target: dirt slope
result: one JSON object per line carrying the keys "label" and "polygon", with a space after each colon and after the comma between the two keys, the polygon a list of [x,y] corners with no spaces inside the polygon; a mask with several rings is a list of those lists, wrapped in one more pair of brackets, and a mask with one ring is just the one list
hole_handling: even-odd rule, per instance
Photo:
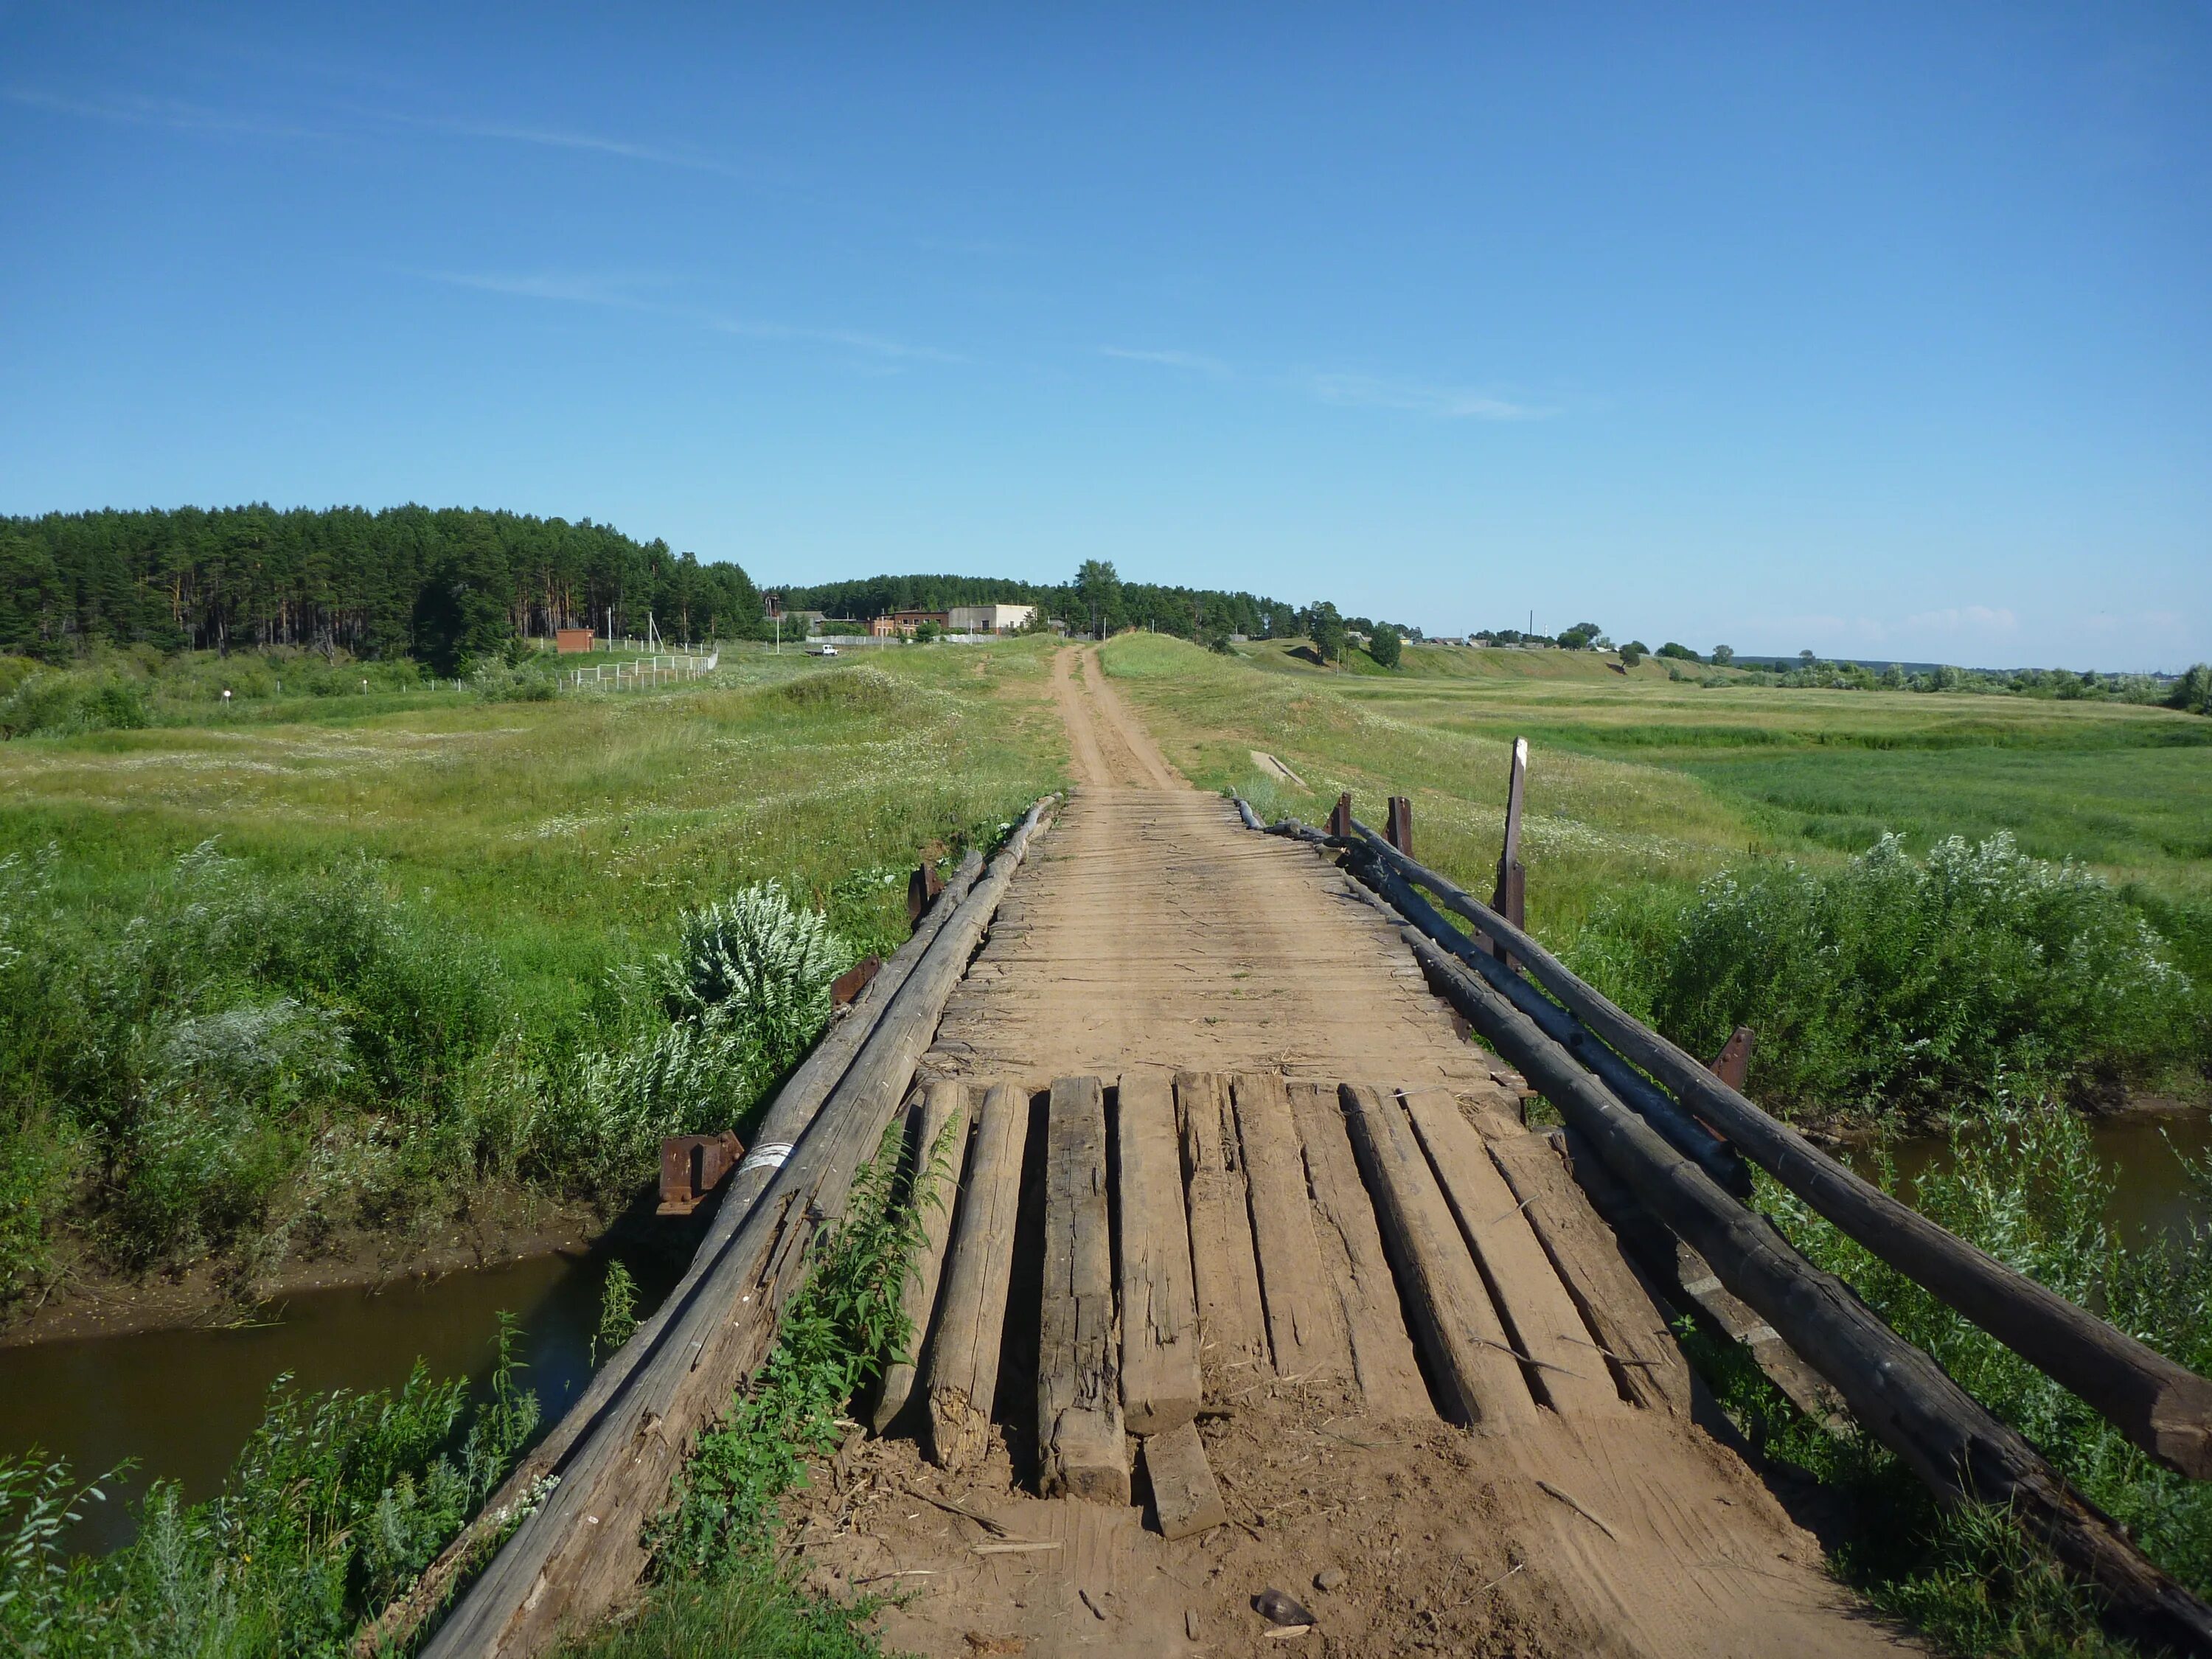
{"label": "dirt slope", "polygon": [[[1012,1369],[1000,1375],[1000,1438],[986,1466],[961,1478],[939,1474],[907,1437],[851,1443],[813,1492],[800,1536],[815,1583],[834,1591],[904,1595],[883,1618],[890,1644],[925,1654],[1454,1653],[1673,1656],[1874,1653],[1912,1645],[1858,1608],[1822,1571],[1819,1549],[1733,1452],[1671,1409],[1635,1409],[1586,1422],[1543,1411],[1533,1428],[1485,1436],[1426,1419],[1389,1421],[1368,1416],[1358,1389],[1292,1378],[1270,1380],[1201,1425],[1231,1522],[1170,1544],[1145,1525],[1145,1510],[1030,1497],[1031,1451],[1022,1414],[1035,1383]],[[1024,1080],[1163,1065],[1449,1087],[1494,1131],[1505,1101],[1480,1050],[1460,1040],[1396,940],[1310,851],[1245,832],[1223,804],[1185,789],[1087,659],[1079,677],[1072,649],[1055,665],[1054,695],[1068,723],[1079,780],[1068,808],[1016,884],[1009,908],[943,1025],[929,1066],[940,1074]],[[1250,1600],[1270,1587],[1299,1597],[1316,1615],[1311,1633],[1273,1638]]]}

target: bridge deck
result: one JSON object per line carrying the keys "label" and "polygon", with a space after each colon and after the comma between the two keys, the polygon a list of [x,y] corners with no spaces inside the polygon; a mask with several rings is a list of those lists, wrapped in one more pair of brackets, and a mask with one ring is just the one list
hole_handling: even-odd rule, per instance
{"label": "bridge deck", "polygon": [[[1078,678],[1067,653],[1055,679],[1082,785],[1009,894],[1011,902],[941,1027],[925,1073],[1029,1097],[1021,1206],[1011,1227],[965,1228],[974,1185],[956,1203],[945,1283],[968,1248],[1006,1253],[993,1419],[978,1462],[950,1470],[929,1461],[927,1345],[914,1403],[885,1437],[848,1446],[813,1494],[800,1538],[817,1583],[911,1595],[883,1616],[890,1643],[921,1654],[1281,1651],[1326,1638],[1331,1652],[1453,1651],[1714,1655],[1894,1650],[1901,1641],[1825,1576],[1818,1547],[1698,1411],[1664,1322],[1545,1139],[1523,1131],[1484,1053],[1460,1038],[1396,942],[1311,854],[1243,832],[1223,804],[1186,790],[1090,662]],[[1126,1273],[1158,1250],[1158,1195],[1130,1188],[1124,1112],[1164,1110],[1172,1075],[1173,1191],[1187,1233],[1202,1353],[1199,1437],[1227,1520],[1182,1538],[1162,1534],[1190,1503],[1188,1467],[1122,1433],[1120,1374],[1134,1358],[1148,1397],[1175,1395],[1172,1358],[1130,1350],[1173,1328],[1173,1286]],[[1128,1500],[1107,1480],[1069,1484],[1098,1498],[1038,1497],[1068,1465],[1054,1428],[1096,1410],[1080,1458],[1127,1461]],[[1273,1640],[1250,1599],[1272,1588],[1293,1595],[1316,1613],[1321,1635]],[[1054,1124],[1053,1079],[1097,1077],[1097,1122]],[[1172,1476],[1165,1504],[1146,1490],[1152,1462]]]}

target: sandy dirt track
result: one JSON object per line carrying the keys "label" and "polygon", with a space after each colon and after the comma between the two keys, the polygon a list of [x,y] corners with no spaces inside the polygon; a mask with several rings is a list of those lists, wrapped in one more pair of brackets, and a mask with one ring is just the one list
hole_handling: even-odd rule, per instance
{"label": "sandy dirt track", "polygon": [[[1428,1415],[1382,1419],[1348,1382],[1271,1376],[1201,1419],[1202,1439],[1228,1504],[1230,1524],[1172,1543],[1146,1526],[1146,1510],[1031,1497],[1034,1374],[1023,1375],[1012,1315],[992,1458],[969,1474],[940,1474],[905,1434],[848,1443],[811,1496],[800,1535],[812,1582],[833,1592],[905,1595],[883,1619],[890,1645],[925,1654],[1199,1654],[1853,1655],[1914,1648],[1825,1577],[1818,1547],[1723,1440],[1727,1428],[1710,1410],[1607,1405],[1591,1417],[1543,1409],[1532,1427],[1478,1434]],[[1052,691],[1067,723],[1078,779],[1069,803],[1015,884],[1006,912],[945,1020],[927,1065],[936,1075],[1028,1082],[1159,1066],[1449,1088],[1486,1135],[1527,1142],[1486,1054],[1460,1038],[1395,935],[1312,851],[1244,831],[1226,804],[1188,789],[1102,678],[1094,651],[1057,659]],[[1270,1587],[1298,1597],[1316,1616],[1313,1632],[1274,1638],[1250,1599]],[[1632,1289],[1639,1329],[1659,1330],[1664,1316]],[[989,1517],[1028,1547],[1011,1550],[964,1511]]]}

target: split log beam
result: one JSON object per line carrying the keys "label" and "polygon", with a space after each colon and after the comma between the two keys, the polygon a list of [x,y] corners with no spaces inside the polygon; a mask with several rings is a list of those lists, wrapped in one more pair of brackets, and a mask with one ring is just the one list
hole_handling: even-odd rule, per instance
{"label": "split log beam", "polygon": [[1847,1234],[2081,1398],[2160,1463],[2197,1479],[2212,1478],[2212,1382],[1950,1233],[1819,1151],[1794,1129],[1772,1118],[1686,1052],[1653,1032],[1564,967],[1532,938],[1443,878],[1399,853],[1370,830],[1356,825],[1370,848],[1398,874],[1435,892],[1444,905],[1499,942],[1601,1039],[1673,1092],[1681,1103]]}
{"label": "split log beam", "polygon": [[1293,1117],[1304,1148],[1307,1177],[1320,1219],[1316,1230],[1349,1334],[1355,1372],[1369,1413],[1382,1418],[1435,1419],[1435,1410],[1407,1330],[1373,1207],[1359,1176],[1335,1085],[1293,1080],[1288,1086]]}
{"label": "split log beam", "polygon": [[1121,1383],[1126,1427],[1133,1433],[1152,1436],[1194,1419],[1203,1401],[1200,1333],[1171,1075],[1164,1071],[1123,1073],[1116,1091],[1117,1214],[1122,1334]]}
{"label": "split log beam", "polygon": [[1584,1320],[1624,1395],[1636,1405],[1686,1415],[1692,1405],[1688,1365],[1658,1308],[1621,1252],[1620,1241],[1591,1209],[1547,1136],[1518,1132],[1492,1139],[1488,1150]]}
{"label": "split log beam", "polygon": [[955,1472],[972,1468],[987,1454],[1012,1272],[1022,1170],[1031,1107],[1027,1091],[1000,1082],[989,1086],[979,1112],[934,1328],[929,1340],[925,1380],[930,1456],[940,1467]]}
{"label": "split log beam", "polygon": [[[912,1197],[924,1234],[904,1288],[902,1305],[909,1322],[908,1348],[918,1356],[924,1349],[936,1304],[968,1141],[969,1121],[963,1084],[943,1079],[928,1084],[910,1114],[908,1140],[913,1163]],[[906,1406],[917,1376],[915,1362],[908,1358],[891,1364],[885,1374],[871,1424],[874,1433],[883,1435]],[[943,1158],[938,1158],[940,1141],[945,1142]]]}
{"label": "split log beam", "polygon": [[1190,1536],[1227,1522],[1226,1509],[1194,1421],[1143,1440],[1142,1456],[1163,1537],[1171,1540]]}
{"label": "split log beam", "polygon": [[1285,1379],[1316,1380],[1344,1376],[1351,1368],[1351,1357],[1334,1288],[1322,1274],[1300,1143],[1284,1080],[1278,1074],[1238,1074],[1231,1080],[1260,1279],[1277,1373]]}
{"label": "split log beam", "polygon": [[1807,1263],[1773,1228],[1731,1198],[1493,989],[1415,929],[1401,933],[1439,988],[1499,1053],[1522,1071],[1656,1217],[1707,1261],[1718,1278],[1838,1390],[1857,1419],[1947,1502],[1970,1501],[2002,1510],[2094,1589],[2107,1627],[2138,1644],[2212,1656],[2212,1609],[2147,1559],[2112,1519],[2066,1483],[2031,1445],[1954,1382],[1929,1356],[1898,1336],[1839,1280]]}
{"label": "split log beam", "polygon": [[1048,1107],[1042,1297],[1039,1317],[1037,1437],[1040,1495],[1127,1504],[1130,1482],[1118,1376],[1103,1089],[1095,1076],[1055,1079]]}
{"label": "split log beam", "polygon": [[555,1474],[558,1483],[521,1524],[423,1650],[427,1659],[536,1655],[550,1647],[560,1632],[598,1620],[636,1581],[645,1565],[642,1525],[665,1504],[671,1480],[697,1430],[726,1407],[733,1389],[767,1357],[784,1300],[799,1281],[817,1218],[841,1212],[858,1167],[875,1149],[1048,805],[1041,800],[939,931],[760,1197],[659,1328],[657,1339]]}
{"label": "split log beam", "polygon": [[1382,1221],[1384,1238],[1397,1261],[1399,1277],[1444,1395],[1445,1415],[1455,1422],[1487,1431],[1526,1427],[1537,1422],[1537,1410],[1517,1358],[1414,1131],[1395,1094],[1370,1086],[1346,1084],[1340,1091],[1346,1124]]}
{"label": "split log beam", "polygon": [[1528,1368],[1531,1390],[1562,1415],[1582,1420],[1618,1415],[1626,1408],[1593,1338],[1504,1178],[1491,1159],[1482,1137],[1447,1090],[1430,1088],[1405,1091],[1404,1106],[1437,1173],[1469,1250],[1480,1267],[1519,1356]]}
{"label": "split log beam", "polygon": [[1176,1079],[1178,1117],[1182,1137],[1194,1284],[1201,1338],[1201,1366],[1208,1403],[1222,1404],[1269,1374],[1268,1348],[1242,1164],[1225,1079],[1214,1073],[1180,1073]]}

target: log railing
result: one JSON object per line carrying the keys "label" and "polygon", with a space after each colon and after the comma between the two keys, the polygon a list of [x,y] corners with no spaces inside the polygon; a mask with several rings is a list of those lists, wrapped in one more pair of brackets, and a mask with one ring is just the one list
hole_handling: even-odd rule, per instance
{"label": "log railing", "polygon": [[[733,1389],[766,1358],[784,1301],[797,1286],[817,1224],[841,1212],[853,1179],[896,1112],[942,1014],[1053,798],[1035,805],[981,878],[966,865],[910,943],[886,963],[854,1010],[785,1086],[759,1131],[753,1155],[727,1184],[720,1208],[684,1279],[548,1438],[556,1453],[535,1456],[487,1507],[484,1523],[497,1529],[526,1509],[520,1525],[422,1651],[436,1659],[536,1654],[604,1614],[643,1571],[642,1523],[660,1508],[694,1433],[725,1407]],[[402,1606],[407,1612],[362,1632],[356,1651],[392,1650],[445,1596],[486,1540],[448,1550]]]}
{"label": "log railing", "polygon": [[[2003,1508],[2096,1590],[2107,1625],[2134,1639],[2212,1656],[2212,1610],[2146,1559],[2118,1526],[2069,1485],[2041,1455],[1834,1279],[1808,1263],[1767,1219],[1744,1204],[1741,1155],[1756,1163],[1849,1235],[2072,1390],[2164,1465],[2196,1478],[2212,1476],[2212,1383],[1959,1238],[1852,1173],[1568,970],[1514,921],[1413,859],[1409,848],[1356,820],[1342,799],[1328,835],[1291,822],[1264,827],[1240,799],[1246,824],[1345,851],[1345,865],[1395,922],[1437,992],[1540,1091],[1651,1213],[1707,1261],[1727,1287],[1765,1319],[1839,1393],[1867,1430],[1894,1451],[1947,1503],[1966,1499]],[[1438,906],[1472,925],[1474,938],[1448,923]]]}

